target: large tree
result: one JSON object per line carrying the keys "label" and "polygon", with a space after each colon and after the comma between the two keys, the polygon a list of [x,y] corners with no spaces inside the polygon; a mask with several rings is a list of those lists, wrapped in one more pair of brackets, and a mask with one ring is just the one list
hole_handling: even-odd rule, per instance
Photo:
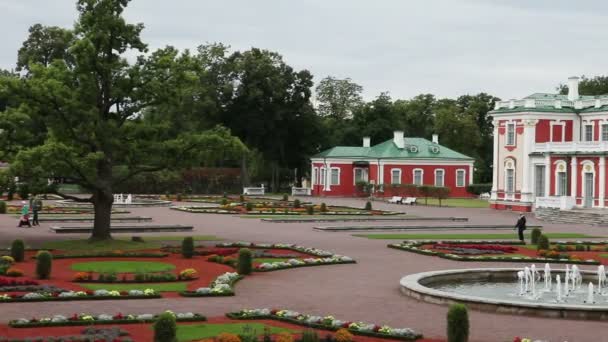
{"label": "large tree", "polygon": [[361,95],[363,88],[349,78],[341,79],[329,76],[320,81],[316,88],[317,111],[320,116],[329,117],[340,120],[351,118],[354,111],[364,103]]}
{"label": "large tree", "polygon": [[57,176],[69,177],[92,195],[85,198],[59,194],[76,201],[93,203],[95,209],[92,239],[110,239],[110,221],[114,187],[140,174],[201,163],[227,153],[239,154],[245,147],[225,129],[220,127],[203,131],[173,129],[174,120],[161,120],[154,122],[142,119],[147,111],[156,106],[162,106],[174,92],[183,95],[182,101],[190,95],[181,82],[188,75],[188,63],[181,63],[183,69],[178,72],[164,63],[173,64],[165,58],[157,58],[160,52],[149,57],[139,56],[135,63],[129,63],[124,56],[144,53],[148,47],[139,38],[144,25],[127,23],[122,15],[130,0],[78,0],[77,5],[79,17],[74,26],[73,37],[63,55],[54,53],[52,62],[29,57],[27,67],[28,75],[20,79],[2,77],[4,85],[19,99],[19,107],[6,109],[43,122],[48,134],[42,143],[22,149],[11,162],[13,172],[34,183],[41,179]]}
{"label": "large tree", "polygon": [[[579,95],[604,95],[608,94],[608,76],[601,75],[589,78],[583,75],[579,83]],[[557,87],[559,92],[564,95],[568,93],[568,86],[565,84],[561,84]]]}

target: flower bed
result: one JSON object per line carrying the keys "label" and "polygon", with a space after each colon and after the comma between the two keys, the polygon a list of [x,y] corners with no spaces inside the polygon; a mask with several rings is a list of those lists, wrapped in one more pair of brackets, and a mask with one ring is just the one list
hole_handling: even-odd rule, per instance
{"label": "flower bed", "polygon": [[[154,252],[127,252],[114,251],[110,252],[83,253],[65,254],[53,254],[53,259],[81,258],[97,258],[114,257],[137,258],[163,258],[168,256],[168,253]],[[37,257],[33,256],[32,258],[34,259]]]}
{"label": "flower bed", "polygon": [[[591,259],[586,260],[556,259],[545,257],[511,256],[507,255],[501,256],[472,256],[460,255],[427,249],[422,247],[424,245],[433,245],[438,241],[432,240],[410,240],[397,244],[389,244],[387,247],[425,255],[435,256],[451,260],[462,261],[491,261],[530,262],[571,263],[589,265],[600,265],[599,261]],[[523,245],[518,241],[480,241],[460,240],[458,241],[450,241],[451,245],[466,244],[516,245]]]}
{"label": "flower bed", "polygon": [[180,295],[186,297],[200,297],[223,296],[234,296],[234,284],[243,278],[242,276],[237,273],[233,272],[228,272],[219,276],[211,283],[209,287],[202,287],[197,289],[193,291],[186,291],[180,292]]}
{"label": "flower bed", "polygon": [[101,289],[102,290],[88,291],[76,291],[54,292],[32,292],[24,294],[0,294],[0,303],[15,302],[31,302],[54,301],[94,300],[121,299],[142,299],[161,298],[161,295],[152,289],[147,289],[143,291],[138,290],[122,291],[109,291]]}
{"label": "flower bed", "polygon": [[344,321],[336,319],[332,316],[316,316],[304,314],[295,311],[287,310],[254,309],[250,310],[245,309],[238,312],[228,313],[227,316],[232,319],[246,320],[251,319],[273,319],[316,329],[332,330],[333,331],[343,328],[347,329],[352,333],[356,335],[403,340],[409,341],[423,338],[422,335],[409,328],[392,328],[388,326],[359,322]]}
{"label": "flower bed", "polygon": [[152,272],[148,272],[136,273],[131,276],[124,273],[120,277],[115,273],[101,273],[97,274],[97,279],[94,278],[94,272],[77,272],[73,277],[72,281],[84,283],[155,283],[178,282],[194,280],[198,278],[198,272],[191,268],[180,271],[177,275],[169,272],[162,272],[158,273]]}
{"label": "flower bed", "polygon": [[[53,327],[62,326],[73,326],[99,324],[130,324],[154,322],[159,315],[147,314],[126,314],[118,313],[113,315],[107,314],[101,314],[97,315],[80,313],[68,317],[61,315],[55,315],[51,317],[33,318],[29,319],[23,318],[15,320],[9,321],[9,326],[15,328]],[[206,317],[200,314],[188,312],[189,313],[175,313],[176,320],[180,322],[190,322],[205,321]]]}
{"label": "flower bed", "polygon": [[444,243],[443,242],[432,245],[431,249],[447,250],[451,251],[453,254],[470,255],[497,254],[505,254],[517,252],[517,248],[511,246],[507,246],[491,244],[456,244]]}
{"label": "flower bed", "polygon": [[250,242],[239,241],[238,242],[219,243],[215,246],[220,247],[249,248],[266,249],[278,249],[291,250],[303,253],[320,257],[330,257],[335,255],[331,252],[309,247],[305,247],[293,244],[286,244],[282,243],[276,244],[258,244]]}
{"label": "flower bed", "polygon": [[129,336],[129,333],[119,328],[114,327],[110,328],[100,328],[88,327],[80,332],[80,335],[54,336],[42,336],[22,338],[16,338],[0,337],[0,342],[28,342],[59,341],[82,342],[98,341],[127,342],[134,342]]}

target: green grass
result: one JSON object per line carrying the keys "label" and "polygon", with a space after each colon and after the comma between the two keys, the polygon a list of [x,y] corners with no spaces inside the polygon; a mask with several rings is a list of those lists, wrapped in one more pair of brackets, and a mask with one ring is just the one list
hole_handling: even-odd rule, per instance
{"label": "green grass", "polygon": [[94,261],[92,262],[87,262],[75,263],[71,265],[71,269],[75,271],[86,272],[108,273],[109,272],[124,273],[149,272],[163,272],[172,270],[176,267],[173,264],[157,262],[137,261]]}
{"label": "green grass", "polygon": [[608,258],[608,254],[599,254],[599,257],[606,258]]}
{"label": "green grass", "polygon": [[289,329],[272,326],[254,322],[248,323],[238,323],[216,324],[206,324],[178,325],[177,334],[178,341],[183,342],[216,337],[222,333],[243,334],[246,329],[248,329],[255,332],[258,336],[263,334],[266,327],[269,329],[271,334],[277,334],[282,332],[297,333],[296,331]]}
{"label": "green grass", "polygon": [[51,241],[43,243],[41,247],[43,249],[54,249],[73,252],[79,251],[96,252],[100,252],[120,250],[131,250],[158,249],[162,245],[158,242],[133,242],[120,239],[103,241],[97,241],[91,242],[85,239],[80,239],[78,240],[71,240]]}
{"label": "green grass", "polygon": [[81,283],[78,285],[91,290],[95,290],[104,289],[110,291],[114,290],[119,291],[139,290],[152,289],[158,292],[176,292],[185,291],[187,288],[187,282],[170,282],[168,283],[152,283],[130,284],[101,284]]}
{"label": "green grass", "polygon": [[[498,240],[517,239],[517,233],[505,234],[497,233],[495,234],[354,234],[353,236],[371,239],[382,239],[391,240],[395,239],[402,240],[433,240]],[[549,237],[558,239],[562,238],[594,238],[594,236],[590,236],[582,233],[546,233],[545,235]],[[529,234],[525,236],[529,238]]]}
{"label": "green grass", "polygon": [[[449,198],[441,201],[441,206],[452,207],[475,208],[489,208],[489,203],[487,200],[483,200],[474,198],[469,199],[453,198]],[[434,198],[428,198],[428,205],[439,206],[439,201]],[[418,196],[417,201],[417,205],[425,205],[425,199]]]}
{"label": "green grass", "polygon": [[286,261],[291,259],[285,258],[254,258],[253,262],[260,263],[270,263],[281,262]]}

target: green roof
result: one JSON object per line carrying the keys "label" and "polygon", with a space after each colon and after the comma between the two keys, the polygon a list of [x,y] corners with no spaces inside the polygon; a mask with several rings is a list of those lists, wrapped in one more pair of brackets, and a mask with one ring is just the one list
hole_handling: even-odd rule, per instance
{"label": "green roof", "polygon": [[[535,93],[525,97],[521,100],[516,100],[510,105],[514,105],[513,109],[506,106],[510,101],[502,101],[498,104],[500,108],[490,111],[490,114],[507,113],[532,112],[563,113],[573,113],[598,112],[608,110],[608,106],[604,105],[598,108],[595,108],[595,100],[602,100],[602,104],[604,104],[608,98],[608,95],[583,95],[578,97],[577,101],[582,101],[582,109],[574,108],[573,101],[568,100],[568,95],[545,93]],[[554,101],[558,101],[556,100],[563,101],[561,108],[555,107]],[[531,106],[525,106],[525,102],[529,102],[526,100],[531,100],[535,104]]]}
{"label": "green roof", "polygon": [[405,148],[398,148],[392,139],[370,147],[337,146],[314,155],[312,158],[336,158],[359,159],[447,159],[474,160],[472,158],[441,145],[433,143],[426,139],[405,137]]}
{"label": "green roof", "polygon": [[[535,93],[525,97],[524,99],[555,100],[569,101],[568,100],[568,95],[562,94],[540,93]],[[589,100],[607,98],[608,96],[608,95],[580,95],[578,99],[581,100]]]}

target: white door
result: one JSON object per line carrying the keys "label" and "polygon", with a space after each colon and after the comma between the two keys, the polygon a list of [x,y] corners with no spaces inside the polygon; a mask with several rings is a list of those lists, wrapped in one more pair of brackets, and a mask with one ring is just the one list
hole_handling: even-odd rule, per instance
{"label": "white door", "polygon": [[593,205],[593,199],[594,181],[594,177],[593,173],[585,173],[584,190],[584,203],[583,203],[585,208],[591,208]]}

